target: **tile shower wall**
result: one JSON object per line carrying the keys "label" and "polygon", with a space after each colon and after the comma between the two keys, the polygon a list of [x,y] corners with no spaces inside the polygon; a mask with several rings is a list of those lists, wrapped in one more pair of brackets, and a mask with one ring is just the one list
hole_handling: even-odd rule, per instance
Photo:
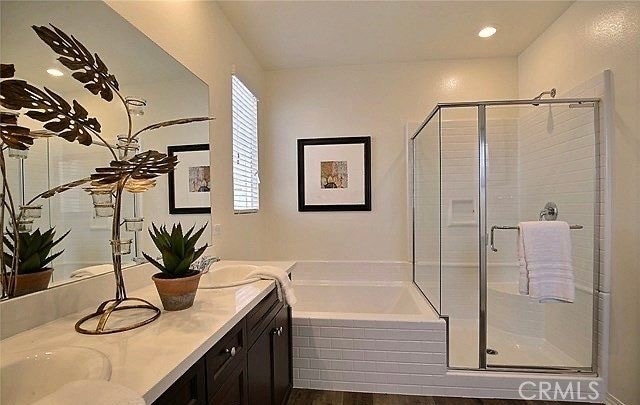
{"label": "tile shower wall", "polygon": [[[583,225],[584,229],[571,231],[572,243],[572,257],[576,287],[576,299],[573,305],[544,305],[542,309],[545,315],[545,336],[547,340],[586,366],[591,365],[593,295],[594,249],[598,250],[602,269],[604,254],[601,243],[604,233],[602,212],[598,212],[600,225],[600,241],[594,246],[594,203],[596,196],[603,202],[605,149],[604,144],[600,145],[601,161],[596,163],[596,141],[594,135],[594,108],[547,107],[543,108],[530,108],[519,120],[518,174],[519,178],[520,214],[522,220],[537,220],[537,214],[547,201],[553,201],[559,206],[559,219],[570,223]],[[600,74],[568,92],[562,97],[605,97],[605,74]],[[600,189],[594,188],[594,179],[597,175],[602,180]],[[599,204],[595,207],[600,210],[603,204]],[[601,123],[606,122],[601,115]]]}

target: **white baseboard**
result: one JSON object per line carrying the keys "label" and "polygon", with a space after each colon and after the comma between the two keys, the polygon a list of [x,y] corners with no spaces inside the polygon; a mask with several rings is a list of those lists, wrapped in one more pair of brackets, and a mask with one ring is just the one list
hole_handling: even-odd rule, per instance
{"label": "white baseboard", "polygon": [[625,404],[610,393],[608,393],[605,402],[606,405],[625,405]]}

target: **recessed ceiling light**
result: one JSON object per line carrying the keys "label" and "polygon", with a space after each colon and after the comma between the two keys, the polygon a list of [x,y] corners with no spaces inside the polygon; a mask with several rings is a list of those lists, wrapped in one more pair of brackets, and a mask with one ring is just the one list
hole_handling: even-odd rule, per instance
{"label": "recessed ceiling light", "polygon": [[59,70],[54,68],[49,68],[51,69],[47,69],[47,73],[51,75],[56,77],[63,76],[63,72]]}
{"label": "recessed ceiling light", "polygon": [[493,36],[497,31],[497,29],[495,27],[491,26],[487,26],[479,31],[478,36],[483,38],[487,38]]}

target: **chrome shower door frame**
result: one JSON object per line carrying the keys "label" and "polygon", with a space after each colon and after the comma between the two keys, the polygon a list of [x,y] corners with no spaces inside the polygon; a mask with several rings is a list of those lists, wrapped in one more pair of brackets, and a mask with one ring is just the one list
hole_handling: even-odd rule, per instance
{"label": "chrome shower door frame", "polygon": [[[544,99],[522,100],[516,99],[467,102],[438,103],[418,128],[411,138],[412,143],[420,133],[436,114],[447,108],[466,107],[477,107],[478,121],[478,158],[479,180],[478,186],[479,278],[479,329],[478,368],[461,368],[449,367],[449,369],[495,371],[544,372],[565,373],[597,374],[598,324],[598,317],[600,282],[600,223],[599,206],[604,202],[599,171],[599,167],[601,163],[600,98],[562,98],[558,99]],[[568,368],[548,366],[490,366],[487,361],[487,335],[488,331],[487,314],[488,265],[487,261],[488,237],[487,210],[487,128],[486,109],[490,106],[535,106],[544,104],[549,105],[553,104],[593,108],[594,114],[595,157],[596,163],[594,185],[594,222],[593,283],[592,294],[593,298],[592,347],[591,359],[592,363],[590,367],[574,367]],[[447,333],[447,359],[450,351],[449,339]],[[449,318],[444,314],[438,314],[443,318]],[[412,208],[415,214],[415,203]],[[414,247],[414,262],[415,260],[415,245]]]}

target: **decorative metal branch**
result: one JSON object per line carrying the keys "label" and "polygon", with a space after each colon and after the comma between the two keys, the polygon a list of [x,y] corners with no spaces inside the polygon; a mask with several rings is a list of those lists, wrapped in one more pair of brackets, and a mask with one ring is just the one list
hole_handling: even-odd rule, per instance
{"label": "decorative metal branch", "polygon": [[[108,167],[98,167],[91,176],[58,186],[39,194],[30,200],[29,204],[40,198],[50,198],[58,194],[91,182],[91,192],[100,191],[114,196],[112,230],[112,259],[116,284],[115,298],[102,303],[95,312],[84,317],[76,323],[76,331],[87,334],[104,334],[133,329],[153,321],[160,315],[160,310],[149,302],[140,299],[127,297],[122,270],[122,252],[120,248],[123,242],[120,238],[122,195],[124,191],[136,193],[146,191],[155,186],[157,177],[173,171],[178,163],[177,158],[152,150],[136,154],[128,159],[128,155],[120,159],[111,146],[100,135],[101,127],[97,119],[89,116],[87,110],[75,100],[70,104],[56,93],[45,87],[43,91],[21,79],[3,80],[0,89],[0,105],[12,110],[27,110],[26,116],[44,123],[44,128],[69,141],[88,146],[94,143],[93,135],[108,147],[113,157]],[[58,61],[73,72],[72,77],[82,83],[87,90],[109,102],[116,96],[123,104],[127,115],[128,129],[125,145],[121,145],[119,140],[117,148],[132,149],[131,145],[139,135],[147,131],[178,125],[213,120],[209,117],[199,117],[171,120],[149,125],[134,133],[132,127],[132,118],[125,98],[121,95],[118,81],[98,55],[89,51],[80,41],[50,24],[51,28],[44,26],[32,26],[38,37],[60,56]],[[27,149],[34,142],[28,129],[17,125],[12,119],[3,115],[1,146],[20,146],[15,149]],[[136,324],[107,329],[106,325],[112,312],[135,308],[151,310],[153,315]],[[13,203],[11,199],[6,180],[2,188],[2,202],[8,209],[16,229],[18,223]],[[12,65],[2,65],[2,78],[12,78],[15,70]],[[93,329],[83,328],[84,321],[99,317],[97,326]],[[0,151],[3,175],[5,171],[3,155]],[[2,272],[7,266],[3,263]],[[131,301],[139,302],[132,306]],[[12,256],[17,258],[17,251]],[[0,220],[2,226],[3,215]]]}
{"label": "decorative metal branch", "polygon": [[47,199],[52,197],[56,195],[85,184],[91,181],[91,177],[84,178],[60,185],[39,194],[34,197],[28,201],[26,205],[30,205],[38,199],[40,198]]}
{"label": "decorative metal branch", "polygon": [[186,118],[167,121],[153,124],[143,128],[138,131],[132,135],[129,139],[134,139],[138,137],[142,133],[148,131],[175,125],[181,125],[196,122],[206,121],[213,120],[213,118],[207,117],[195,117],[193,118]]}

